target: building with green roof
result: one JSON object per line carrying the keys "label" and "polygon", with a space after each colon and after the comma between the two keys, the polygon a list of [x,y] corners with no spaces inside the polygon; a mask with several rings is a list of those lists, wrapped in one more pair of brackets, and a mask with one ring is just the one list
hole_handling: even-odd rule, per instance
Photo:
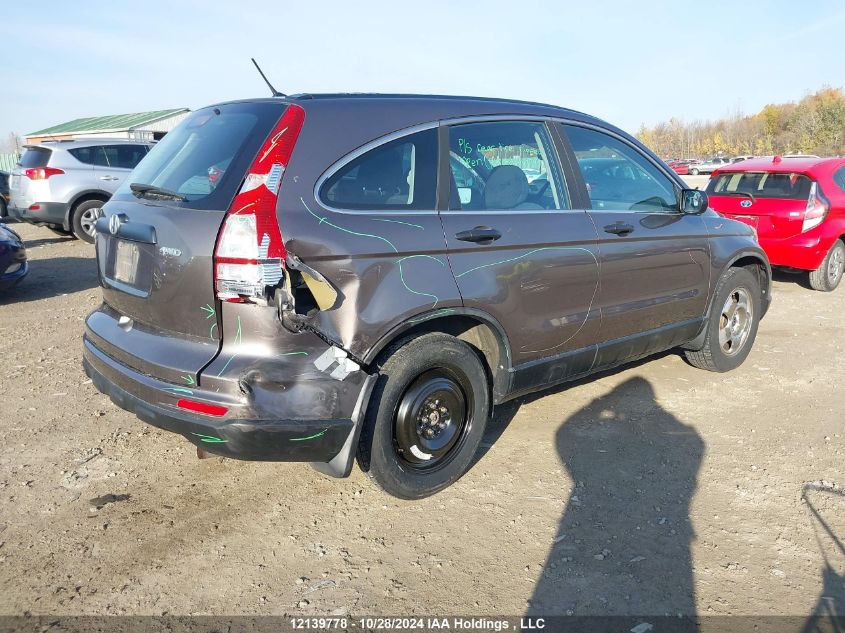
{"label": "building with green roof", "polygon": [[72,140],[96,138],[115,138],[147,141],[160,139],[186,116],[191,111],[187,108],[163,110],[96,117],[80,118],[30,133],[25,136],[27,143],[36,143],[49,140]]}

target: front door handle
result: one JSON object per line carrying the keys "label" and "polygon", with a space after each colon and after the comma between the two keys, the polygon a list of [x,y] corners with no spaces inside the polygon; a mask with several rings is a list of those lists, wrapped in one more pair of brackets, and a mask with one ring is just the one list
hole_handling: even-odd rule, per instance
{"label": "front door handle", "polygon": [[477,226],[472,229],[459,232],[455,235],[458,240],[482,244],[489,244],[496,240],[500,239],[502,235],[498,230],[485,226]]}
{"label": "front door handle", "polygon": [[604,231],[608,233],[615,234],[620,236],[624,236],[630,234],[635,229],[632,225],[619,221],[612,224],[604,226]]}

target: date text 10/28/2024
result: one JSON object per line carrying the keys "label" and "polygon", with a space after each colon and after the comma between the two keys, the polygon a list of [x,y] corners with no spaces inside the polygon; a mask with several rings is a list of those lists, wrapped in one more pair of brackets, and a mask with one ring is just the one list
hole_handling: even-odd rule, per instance
{"label": "date text 10/28/2024", "polygon": [[335,617],[290,618],[291,628],[295,630],[337,630],[341,631],[356,628],[370,631],[413,630],[424,631],[434,630],[489,631],[499,632],[510,630],[518,630],[525,631],[545,629],[545,622],[544,618],[493,619],[473,617],[365,617],[357,618]]}

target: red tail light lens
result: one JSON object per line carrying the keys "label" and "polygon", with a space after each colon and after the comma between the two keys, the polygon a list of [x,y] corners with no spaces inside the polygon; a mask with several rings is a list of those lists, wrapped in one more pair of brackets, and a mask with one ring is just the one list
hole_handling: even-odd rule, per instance
{"label": "red tail light lens", "polygon": [[49,167],[43,167],[39,168],[28,168],[23,171],[23,175],[33,181],[41,180],[45,180],[54,175],[64,174],[65,172],[61,169]]}
{"label": "red tail light lens", "polygon": [[282,178],[305,118],[305,112],[299,105],[289,105],[262,146],[228,212],[219,234],[214,257],[216,297],[229,302],[247,302],[264,299],[266,287],[276,285],[282,278],[286,252],[276,214],[276,207]]}
{"label": "red tail light lens", "polygon": [[819,189],[817,182],[812,182],[804,217],[802,228],[803,233],[817,226],[823,222],[829,210],[829,203]]}

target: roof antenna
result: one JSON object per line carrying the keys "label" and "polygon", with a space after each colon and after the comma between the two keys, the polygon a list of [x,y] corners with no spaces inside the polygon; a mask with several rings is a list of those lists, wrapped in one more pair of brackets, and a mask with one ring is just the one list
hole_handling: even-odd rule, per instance
{"label": "roof antenna", "polygon": [[267,78],[254,58],[251,58],[252,63],[253,63],[264,81],[270,89],[274,97],[285,97],[288,96],[276,90]]}

